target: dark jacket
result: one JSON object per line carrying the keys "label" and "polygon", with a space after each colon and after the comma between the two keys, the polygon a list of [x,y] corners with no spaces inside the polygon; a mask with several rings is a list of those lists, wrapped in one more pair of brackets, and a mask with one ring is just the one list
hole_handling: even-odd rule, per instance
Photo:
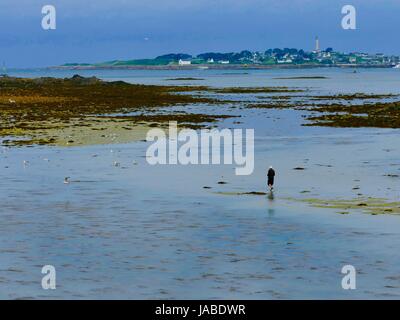
{"label": "dark jacket", "polygon": [[268,178],[273,178],[275,176],[275,172],[271,167],[268,171],[268,175],[267,173]]}

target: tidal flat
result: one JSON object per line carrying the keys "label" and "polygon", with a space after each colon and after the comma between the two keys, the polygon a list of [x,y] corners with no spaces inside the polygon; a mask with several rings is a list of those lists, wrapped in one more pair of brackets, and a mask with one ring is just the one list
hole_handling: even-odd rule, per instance
{"label": "tidal flat", "polygon": [[[192,128],[199,128],[204,123],[210,123],[229,116],[221,115],[190,114],[186,113],[169,115],[153,113],[163,107],[172,107],[184,104],[206,104],[217,103],[212,99],[185,94],[175,94],[178,92],[188,92],[200,89],[196,87],[134,85],[121,81],[106,82],[94,77],[85,78],[78,75],[63,79],[44,77],[34,79],[10,77],[0,77],[0,136],[7,136],[11,138],[2,140],[4,145],[41,145],[48,144],[59,145],[93,143],[101,141],[110,143],[123,142],[129,141],[130,132],[122,132],[126,130],[132,130],[137,137],[135,129],[142,131],[143,126],[176,120]],[[107,138],[110,134],[114,136],[114,140],[101,139]],[[111,127],[116,132],[109,132]],[[12,139],[20,136],[22,139]],[[132,141],[137,140],[132,136]]]}
{"label": "tidal flat", "polygon": [[[217,88],[206,86],[185,86],[135,85],[120,81],[105,82],[95,77],[83,77],[75,74],[74,77],[61,79],[46,77],[31,79],[4,76],[0,78],[0,110],[2,116],[0,122],[0,136],[12,137],[1,142],[5,145],[31,145],[36,144],[71,145],[106,142],[128,142],[130,134],[133,142],[138,136],[137,131],[141,132],[143,126],[153,127],[174,120],[187,127],[198,129],[221,119],[225,119],[233,116],[226,114],[212,114],[188,113],[184,110],[179,114],[174,111],[173,107],[185,105],[220,104],[244,105],[248,108],[273,109],[284,109],[289,108],[314,112],[306,117],[308,121],[304,126],[364,127],[400,128],[400,101],[394,99],[398,95],[390,94],[367,94],[363,93],[326,95],[316,95],[308,88],[279,86],[263,87],[231,87]],[[179,77],[165,80],[179,80],[196,81],[200,78],[188,77]],[[285,78],[293,80],[314,79],[319,76]],[[346,104],[339,101],[362,101],[365,100],[375,102]],[[246,96],[256,93],[256,103],[247,100]],[[330,101],[329,104],[309,103],[314,100]],[[114,134],[107,129],[115,128]],[[111,140],[106,139],[111,135]],[[17,137],[23,139],[11,139]]]}
{"label": "tidal flat", "polygon": [[[1,136],[0,163],[0,215],[3,222],[0,226],[0,297],[8,299],[92,299],[180,299],[335,299],[400,299],[400,267],[398,255],[400,219],[395,210],[399,200],[400,150],[398,146],[399,128],[306,125],[314,122],[308,118],[325,114],[312,108],[383,103],[396,103],[400,90],[399,73],[395,70],[367,70],[354,73],[339,69],[308,70],[256,70],[243,74],[217,70],[143,71],[139,70],[85,71],[81,76],[92,81],[124,83],[115,98],[112,89],[103,99],[96,89],[79,103],[74,100],[88,85],[80,84],[71,90],[65,83],[63,91],[32,95],[29,88],[0,88],[3,106],[1,126],[11,131],[14,115],[21,132]],[[255,132],[255,172],[248,176],[235,176],[233,165],[150,166],[144,157],[149,144],[143,138],[148,129],[162,126],[175,117],[189,126],[224,128],[253,128]],[[29,79],[56,78],[60,81],[89,81],[78,78],[71,80],[74,74],[64,71],[29,70],[14,72],[10,77]],[[357,290],[346,291],[341,288],[341,268],[349,263],[357,269]],[[41,290],[41,266],[53,264],[57,271],[57,290]],[[10,143],[26,134],[23,122],[33,127],[49,127],[53,120],[58,126],[24,139],[46,139],[42,145],[33,141],[20,145]],[[270,195],[266,189],[265,173],[271,164],[277,172],[274,194]],[[41,100],[62,112],[59,119],[56,111],[39,113]],[[201,85],[195,80],[171,86],[172,78],[202,78]],[[251,108],[251,104],[274,105],[273,100],[289,107]],[[134,92],[139,87],[149,92],[150,101]],[[352,100],[334,99],[340,95],[349,95]],[[327,77],[322,81],[304,78],[315,76]],[[333,100],[315,100],[311,97],[328,97]],[[53,135],[58,143],[47,143]],[[266,87],[283,92],[266,92]],[[119,101],[132,108],[120,108]],[[89,103],[92,96],[99,107]],[[158,105],[165,95],[167,103]],[[20,97],[32,97],[32,103]],[[14,106],[20,102],[22,112]],[[70,177],[68,185],[64,183],[65,177]],[[283,103],[278,96],[287,96]],[[332,114],[342,113],[331,108]],[[369,206],[378,212],[368,212]],[[98,83],[91,88],[104,87]]]}
{"label": "tidal flat", "polygon": [[400,201],[393,202],[386,199],[369,197],[367,198],[360,197],[356,198],[347,200],[343,199],[315,199],[311,198],[298,200],[306,203],[312,206],[317,208],[321,208],[336,209],[338,213],[343,214],[348,214],[352,211],[356,210],[360,210],[366,213],[374,215],[381,214],[393,214],[397,215],[400,214]]}

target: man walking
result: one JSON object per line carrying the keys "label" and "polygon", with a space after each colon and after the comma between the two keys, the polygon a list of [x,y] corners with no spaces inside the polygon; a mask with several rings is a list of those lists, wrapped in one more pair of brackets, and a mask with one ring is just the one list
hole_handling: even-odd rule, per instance
{"label": "man walking", "polygon": [[270,189],[271,192],[273,189],[274,182],[275,172],[272,166],[270,166],[270,167],[267,174],[268,180],[267,184]]}

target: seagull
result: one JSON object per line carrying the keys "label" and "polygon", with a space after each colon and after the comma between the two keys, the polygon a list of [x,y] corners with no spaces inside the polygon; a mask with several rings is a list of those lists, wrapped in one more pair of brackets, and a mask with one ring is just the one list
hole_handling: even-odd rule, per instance
{"label": "seagull", "polygon": [[69,179],[71,178],[69,177],[65,177],[64,180],[64,184],[69,184],[70,183]]}
{"label": "seagull", "polygon": [[25,165],[26,167],[29,163],[29,161],[25,160],[23,162],[24,167]]}
{"label": "seagull", "polygon": [[120,165],[120,163],[116,161],[113,162],[115,163],[113,163],[115,167],[119,167]]}

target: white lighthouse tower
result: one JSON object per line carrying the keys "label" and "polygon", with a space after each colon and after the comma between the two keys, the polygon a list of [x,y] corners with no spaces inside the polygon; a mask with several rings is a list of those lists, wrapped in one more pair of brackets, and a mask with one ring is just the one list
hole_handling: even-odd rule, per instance
{"label": "white lighthouse tower", "polygon": [[318,36],[316,36],[315,41],[315,52],[318,53],[320,52],[320,45]]}

